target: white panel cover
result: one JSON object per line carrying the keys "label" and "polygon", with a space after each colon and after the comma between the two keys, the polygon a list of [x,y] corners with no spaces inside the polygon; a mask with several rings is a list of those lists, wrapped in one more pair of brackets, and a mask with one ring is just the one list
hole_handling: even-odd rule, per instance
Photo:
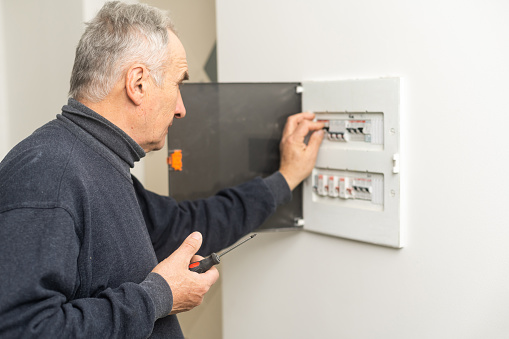
{"label": "white panel cover", "polygon": [[400,226],[400,194],[399,149],[400,129],[399,118],[400,96],[400,78],[383,78],[377,79],[318,82],[303,82],[303,110],[316,112],[317,120],[339,119],[376,120],[383,119],[383,137],[382,145],[371,145],[369,137],[362,143],[362,139],[346,142],[324,140],[319,153],[314,174],[331,170],[375,173],[383,177],[383,208],[374,209],[369,206],[365,208],[353,207],[351,201],[339,198],[323,199],[313,189],[313,175],[304,182],[303,204],[305,224],[304,229],[335,236],[397,248],[403,247]]}

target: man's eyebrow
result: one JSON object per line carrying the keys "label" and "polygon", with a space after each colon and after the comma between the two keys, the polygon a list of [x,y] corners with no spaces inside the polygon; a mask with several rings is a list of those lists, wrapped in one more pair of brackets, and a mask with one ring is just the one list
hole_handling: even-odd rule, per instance
{"label": "man's eyebrow", "polygon": [[189,80],[189,74],[187,70],[181,77],[181,80],[180,78],[179,83],[183,82],[181,81]]}

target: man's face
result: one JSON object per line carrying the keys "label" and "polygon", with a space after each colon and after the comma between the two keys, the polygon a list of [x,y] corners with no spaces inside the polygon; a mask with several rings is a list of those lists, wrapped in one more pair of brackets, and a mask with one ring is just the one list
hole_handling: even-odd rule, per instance
{"label": "man's face", "polygon": [[168,129],[172,124],[174,118],[183,118],[186,112],[182,98],[180,93],[179,86],[183,81],[188,79],[188,69],[185,50],[180,41],[174,33],[170,32],[170,38],[168,46],[169,50],[169,59],[167,62],[163,84],[159,88],[152,80],[150,89],[147,93],[147,97],[144,103],[142,112],[143,120],[141,121],[142,129],[144,134],[143,139],[145,141],[140,144],[146,152],[161,149],[164,145]]}

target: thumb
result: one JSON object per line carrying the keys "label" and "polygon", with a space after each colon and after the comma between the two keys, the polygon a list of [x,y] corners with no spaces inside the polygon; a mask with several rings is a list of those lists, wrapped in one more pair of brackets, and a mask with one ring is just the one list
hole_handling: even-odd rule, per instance
{"label": "thumb", "polygon": [[199,249],[202,243],[202,236],[200,232],[194,232],[188,236],[177,250],[173,253],[175,257],[181,258],[183,260],[187,263],[190,262],[191,259]]}
{"label": "thumb", "polygon": [[308,146],[308,150],[312,152],[313,153],[317,153],[322,141],[324,137],[324,132],[323,130],[320,130],[313,132],[309,139]]}

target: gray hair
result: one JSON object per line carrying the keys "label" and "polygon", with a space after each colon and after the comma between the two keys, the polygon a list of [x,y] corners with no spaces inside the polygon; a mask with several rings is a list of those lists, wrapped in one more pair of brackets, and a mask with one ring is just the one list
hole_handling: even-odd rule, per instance
{"label": "gray hair", "polygon": [[144,4],[126,4],[118,1],[106,2],[94,19],[89,22],[77,46],[75,60],[71,76],[69,95],[77,99],[84,99],[94,102],[98,102],[104,99],[121,78],[128,67],[135,63],[145,64],[157,86],[161,86],[164,78],[164,64],[168,57],[167,50],[169,39],[168,29],[175,33],[174,25],[164,11]]}

